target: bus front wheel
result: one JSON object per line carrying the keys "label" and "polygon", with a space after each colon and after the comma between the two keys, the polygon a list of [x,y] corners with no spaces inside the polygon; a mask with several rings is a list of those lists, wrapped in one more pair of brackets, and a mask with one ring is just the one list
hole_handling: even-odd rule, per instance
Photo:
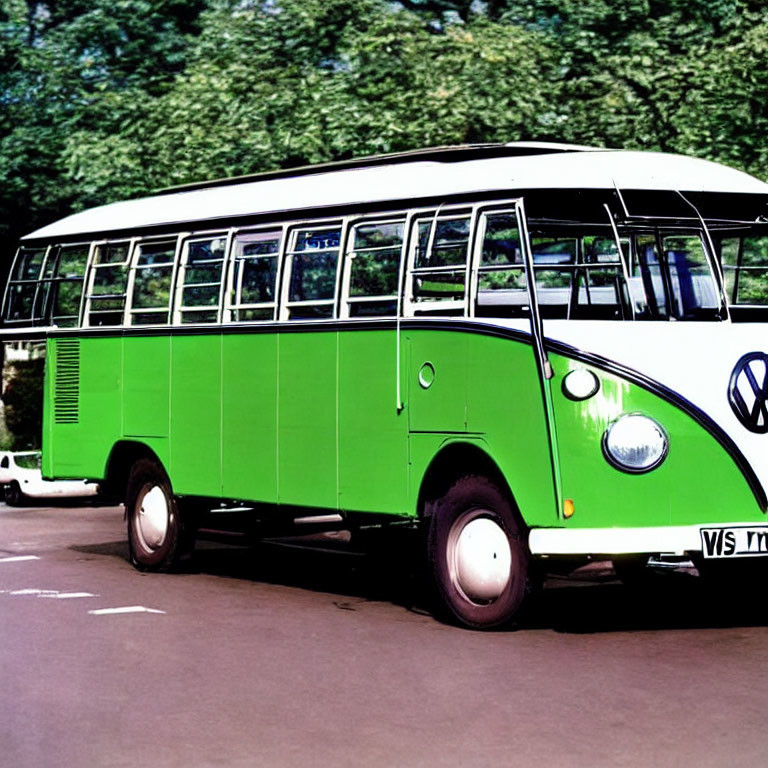
{"label": "bus front wheel", "polygon": [[191,549],[193,544],[184,525],[166,473],[158,463],[149,459],[141,459],[134,464],[129,477],[126,493],[126,511],[130,560],[139,570],[154,571],[171,571]]}
{"label": "bus front wheel", "polygon": [[485,629],[508,623],[518,615],[530,591],[530,559],[525,540],[524,529],[507,496],[494,482],[483,476],[468,475],[458,479],[435,504],[430,524],[428,549],[432,575],[438,598],[448,618],[470,628]]}

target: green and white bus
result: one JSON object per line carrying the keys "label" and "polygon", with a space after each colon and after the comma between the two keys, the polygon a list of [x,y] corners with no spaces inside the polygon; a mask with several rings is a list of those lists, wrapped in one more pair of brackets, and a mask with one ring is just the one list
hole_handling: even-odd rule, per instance
{"label": "green and white bus", "polygon": [[3,337],[47,341],[42,472],[46,478],[88,478],[125,503],[131,560],[140,569],[167,570],[192,549],[196,532],[214,517],[238,517],[251,531],[312,530],[402,522],[424,527],[431,572],[447,614],[469,627],[491,627],[515,618],[526,598],[537,558],[605,556],[627,566],[651,558],[741,561],[768,553],[768,184],[733,169],[689,157],[535,143],[444,148],[201,184],[79,212],[24,237],[11,270],[3,304]]}

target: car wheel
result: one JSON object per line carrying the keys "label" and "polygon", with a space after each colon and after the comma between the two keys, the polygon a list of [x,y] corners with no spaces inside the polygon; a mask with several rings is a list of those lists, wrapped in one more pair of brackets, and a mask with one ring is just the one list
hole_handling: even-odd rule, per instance
{"label": "car wheel", "polygon": [[161,465],[151,459],[141,459],[134,464],[128,481],[126,493],[126,512],[130,559],[136,568],[148,571],[167,571],[176,568],[180,561],[191,552],[194,544],[194,531],[182,518],[177,501],[173,495],[170,482]]}
{"label": "car wheel", "polygon": [[20,487],[17,481],[14,480],[5,486],[4,491],[4,499],[6,504],[10,506],[20,506],[24,504],[25,496]]}
{"label": "car wheel", "polygon": [[468,475],[458,479],[443,496],[435,502],[430,523],[428,549],[433,581],[442,612],[450,620],[474,629],[486,629],[508,623],[518,615],[531,591],[530,574],[530,557],[527,547],[524,526],[507,496],[494,482],[483,476]]}

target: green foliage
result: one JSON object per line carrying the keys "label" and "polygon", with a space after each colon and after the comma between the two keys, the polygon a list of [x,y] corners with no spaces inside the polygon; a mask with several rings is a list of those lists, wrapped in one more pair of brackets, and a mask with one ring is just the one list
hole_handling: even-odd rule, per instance
{"label": "green foliage", "polygon": [[[200,32],[196,23],[205,1],[159,0],[106,0],[41,2],[13,0],[0,0],[0,236],[7,254],[11,242],[23,232],[90,202],[76,174],[71,173],[67,149],[71,136],[98,132],[106,120],[114,126],[116,99],[126,112],[130,103],[120,96],[129,90],[133,95],[133,112],[146,96],[160,93],[185,66],[185,52],[194,34]],[[108,199],[137,192],[134,186],[120,186],[120,166],[100,171],[112,176],[115,194]]]}
{"label": "green foliage", "polygon": [[563,68],[561,126],[563,139],[588,144],[682,152],[731,164],[762,176],[768,175],[768,164],[763,142],[766,86],[765,42],[768,31],[768,15],[763,3],[746,0],[623,0],[617,2],[566,0],[509,0],[505,20],[544,30],[558,47]]}
{"label": "green foliage", "polygon": [[8,381],[3,394],[3,400],[5,407],[5,420],[6,426],[12,437],[11,450],[39,449],[42,431],[43,375],[44,360],[40,358],[27,360],[14,362],[10,368]]}
{"label": "green foliage", "polygon": [[143,194],[178,183],[439,144],[533,139],[684,152],[725,162],[768,177],[768,12],[759,0],[400,0],[55,0],[0,0],[0,246],[7,255],[18,235],[71,211]]}

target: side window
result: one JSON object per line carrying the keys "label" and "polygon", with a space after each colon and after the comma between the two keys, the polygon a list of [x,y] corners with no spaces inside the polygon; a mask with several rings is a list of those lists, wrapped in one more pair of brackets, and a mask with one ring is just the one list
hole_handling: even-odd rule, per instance
{"label": "side window", "polygon": [[341,227],[317,227],[294,230],[291,237],[291,247],[286,256],[286,266],[288,278],[286,308],[287,320],[333,318],[341,237]]}
{"label": "side window", "polygon": [[574,237],[552,235],[531,232],[531,245],[536,283],[536,290],[541,318],[565,318],[569,316],[570,299],[573,288],[577,288],[574,268],[577,257],[577,241]]}
{"label": "side window", "polygon": [[[628,319],[631,315],[621,255],[611,231],[596,232],[578,229],[549,231],[533,226],[530,240],[538,306],[542,318],[583,319]],[[483,317],[523,317],[528,315],[529,300],[526,281],[525,263],[515,209],[483,214],[480,224],[483,239],[478,268],[475,315]]]}
{"label": "side window", "polygon": [[727,298],[730,303],[736,305],[768,305],[768,237],[748,234],[743,236],[724,236],[716,244],[719,249],[724,275]]}
{"label": "side window", "polygon": [[531,238],[538,304],[543,318],[594,319],[618,320],[631,318],[628,295],[619,251],[615,239],[609,232],[601,233],[580,231],[574,235],[537,232]]}
{"label": "side window", "polygon": [[4,321],[14,323],[25,323],[29,324],[36,319],[36,297],[38,286],[38,282],[46,253],[46,249],[33,249],[21,248],[17,254],[10,276],[3,315]]}
{"label": "side window", "polygon": [[176,244],[176,239],[171,240],[140,242],[135,248],[129,325],[163,324],[168,323],[171,290]]}
{"label": "side window", "polygon": [[523,255],[520,241],[517,218],[514,210],[483,215],[481,222],[483,241],[478,268],[478,282],[475,315],[481,317],[519,317],[527,314],[529,304],[527,290]]}
{"label": "side window", "polygon": [[123,322],[127,288],[128,266],[130,242],[116,242],[114,243],[101,243],[96,246],[90,280],[90,288],[87,300],[86,318],[88,326],[108,326],[121,325]]}
{"label": "side window", "polygon": [[399,271],[403,244],[404,222],[361,223],[353,227],[351,238],[351,249],[347,254],[347,273],[345,290],[346,314],[350,317],[388,317],[396,315]]}
{"label": "side window", "polygon": [[[581,250],[580,259],[581,268],[577,270],[578,293],[575,299],[575,306],[571,308],[571,317],[585,319],[631,319],[634,312],[630,308],[630,301],[634,301],[634,311],[641,313],[646,303],[644,293],[640,285],[635,288],[627,285],[622,257],[615,238],[610,234],[583,234],[580,243]],[[622,238],[620,242],[623,254],[629,254],[629,241]]]}
{"label": "side window", "polygon": [[267,320],[274,320],[276,307],[278,262],[282,232],[278,231],[242,233],[236,236],[233,249],[233,269],[230,306],[232,320],[236,322]]}
{"label": "side window", "polygon": [[430,216],[415,220],[412,234],[413,250],[411,257],[411,266],[406,295],[408,315],[433,314],[464,315],[470,228],[470,216],[438,216]]}
{"label": "side window", "polygon": [[225,235],[200,239],[191,239],[187,241],[178,280],[179,292],[177,301],[178,311],[176,321],[183,323],[213,323],[218,321],[224,260],[226,252],[227,239]]}
{"label": "side window", "polygon": [[62,327],[76,326],[79,322],[80,308],[83,291],[84,277],[90,248],[89,244],[71,246],[62,246],[49,252],[44,268],[40,286],[42,313],[51,325]]}
{"label": "side window", "polygon": [[[599,320],[631,319],[628,288],[625,280],[621,254],[611,232],[580,232],[575,235],[540,235],[532,238],[532,245],[537,294],[542,317]],[[628,242],[622,241],[622,249],[628,249]]]}
{"label": "side window", "polygon": [[9,457],[5,454],[0,462],[0,468],[6,469],[9,468]]}

